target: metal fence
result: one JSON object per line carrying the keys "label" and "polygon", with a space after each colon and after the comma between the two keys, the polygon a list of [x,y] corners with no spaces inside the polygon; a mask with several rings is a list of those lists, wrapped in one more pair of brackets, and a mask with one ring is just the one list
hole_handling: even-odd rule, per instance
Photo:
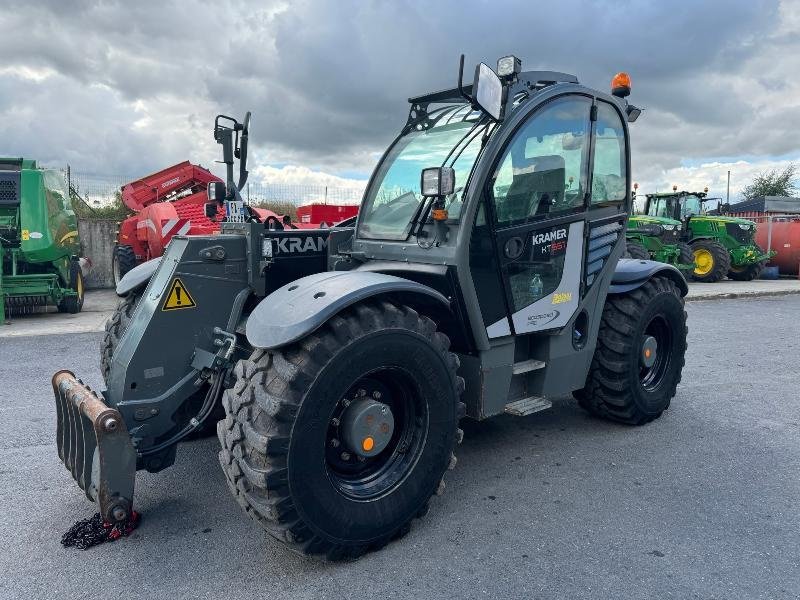
{"label": "metal fence", "polygon": [[[367,182],[350,186],[335,186],[292,184],[277,184],[249,182],[242,191],[243,198],[254,204],[265,203],[274,203],[291,204],[298,206],[313,203],[348,204],[359,205]],[[74,190],[91,206],[99,207],[111,204],[118,196],[122,186],[140,177],[135,175],[101,174],[88,171],[73,170],[68,165],[63,171],[65,177]]]}

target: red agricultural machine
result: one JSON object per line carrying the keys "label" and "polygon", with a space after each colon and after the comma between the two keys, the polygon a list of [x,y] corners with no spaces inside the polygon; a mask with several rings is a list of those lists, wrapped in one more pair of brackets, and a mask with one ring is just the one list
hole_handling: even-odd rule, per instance
{"label": "red agricultural machine", "polygon": [[[120,224],[113,259],[113,272],[115,284],[132,268],[144,261],[161,256],[174,235],[208,235],[219,231],[225,210],[221,207],[213,220],[205,214],[208,184],[214,182],[222,183],[221,179],[203,167],[185,161],[124,185],[121,189],[122,200],[126,206],[136,214],[126,219]],[[298,222],[293,223],[286,217],[262,208],[253,208],[264,223],[273,220],[281,227],[310,228],[332,225],[357,214],[358,205],[311,205],[298,208]]]}

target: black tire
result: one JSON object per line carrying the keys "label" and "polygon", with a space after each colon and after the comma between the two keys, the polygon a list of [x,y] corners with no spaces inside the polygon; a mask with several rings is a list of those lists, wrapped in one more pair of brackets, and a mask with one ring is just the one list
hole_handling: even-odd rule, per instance
{"label": "black tire", "polygon": [[120,339],[127,328],[131,320],[135,309],[142,294],[134,292],[127,295],[121,299],[115,311],[105,324],[105,334],[101,346],[101,372],[104,380],[107,384],[112,358],[116,347]]}
{"label": "black tire", "polygon": [[128,245],[116,245],[114,251],[112,262],[112,269],[115,286],[124,276],[124,275],[137,265],[136,255],[132,247]]}
{"label": "black tire", "polygon": [[58,311],[63,313],[76,314],[81,312],[84,303],[85,289],[85,283],[82,271],[78,260],[72,260],[70,264],[69,280],[69,288],[77,294],[64,297],[58,304]]}
{"label": "black tire", "polygon": [[650,259],[650,255],[646,248],[641,244],[637,242],[629,241],[626,244],[626,250],[624,256],[626,258],[649,260]]}
{"label": "black tire", "polygon": [[[768,261],[764,260],[756,263],[739,268],[732,265],[727,274],[730,279],[738,281],[750,281],[758,278]],[[763,254],[763,250],[756,245],[756,247],[759,253]]]}
{"label": "black tire", "polygon": [[677,246],[679,250],[679,255],[678,260],[680,264],[685,265],[694,265],[694,256],[691,247],[687,243],[683,242],[679,242]]}
{"label": "black tire", "polygon": [[[680,381],[685,359],[687,329],[684,302],[676,285],[671,279],[656,276],[639,288],[626,293],[609,295],[604,306],[597,344],[585,387],[574,394],[580,405],[592,414],[631,425],[641,425],[656,419],[667,409]],[[653,336],[659,344],[651,367],[644,366],[645,339]]]}
{"label": "black tire", "polygon": [[691,250],[692,250],[695,267],[691,274],[693,280],[698,282],[711,283],[719,281],[725,278],[730,268],[730,256],[726,248],[716,241],[709,239],[700,239],[691,243]]}
{"label": "black tire", "polygon": [[[403,305],[369,302],[348,309],[302,340],[272,353],[256,349],[250,357],[237,363],[235,386],[224,393],[222,402],[228,416],[217,425],[222,448],[219,456],[229,487],[238,503],[266,531],[295,552],[323,556],[332,560],[357,557],[407,533],[412,519],[425,514],[431,496],[444,490],[444,471],[455,466],[454,446],[463,434],[457,427],[465,406],[459,400],[465,382],[456,374],[459,364],[457,356],[449,351],[449,340],[430,319]],[[387,402],[401,398],[416,407],[392,433],[392,441],[380,454],[365,460],[352,481],[340,472],[335,455],[345,447],[337,418],[339,406],[350,404],[346,397],[366,385],[365,381],[392,373],[404,384],[390,390]],[[392,413],[400,414],[396,403]]]}

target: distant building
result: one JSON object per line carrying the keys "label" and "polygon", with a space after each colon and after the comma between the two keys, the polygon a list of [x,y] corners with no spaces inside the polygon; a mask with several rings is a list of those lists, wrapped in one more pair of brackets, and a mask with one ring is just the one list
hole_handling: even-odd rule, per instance
{"label": "distant building", "polygon": [[741,213],[764,213],[787,214],[800,214],[800,198],[780,196],[762,196],[730,205],[727,212],[736,214]]}

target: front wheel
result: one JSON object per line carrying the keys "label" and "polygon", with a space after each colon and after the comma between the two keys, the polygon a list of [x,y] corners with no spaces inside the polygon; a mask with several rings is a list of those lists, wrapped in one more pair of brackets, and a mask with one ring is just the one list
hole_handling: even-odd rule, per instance
{"label": "front wheel", "polygon": [[641,287],[623,294],[609,295],[604,308],[595,352],[585,387],[575,394],[581,406],[593,414],[632,425],[640,425],[658,418],[668,407],[680,381],[687,344],[686,316],[683,299],[675,283],[668,278],[654,277]]}
{"label": "front wheel", "polygon": [[[758,278],[768,261],[764,260],[753,264],[745,265],[740,267],[731,265],[731,266],[728,272],[728,277],[733,280],[740,281],[750,281]],[[756,245],[756,249],[759,254],[763,254],[763,250]]]}
{"label": "front wheel", "polygon": [[455,464],[453,449],[459,436],[458,421],[464,410],[459,398],[464,382],[456,373],[459,359],[449,351],[449,341],[430,320],[405,306],[385,302],[360,304],[332,318],[325,326],[295,344],[270,352],[258,350],[235,366],[236,384],[223,395],[226,418],[217,425],[221,445],[220,462],[233,495],[245,511],[274,537],[296,551],[335,559],[356,557],[406,533],[413,518],[424,514],[432,494],[443,489],[443,473]]}

